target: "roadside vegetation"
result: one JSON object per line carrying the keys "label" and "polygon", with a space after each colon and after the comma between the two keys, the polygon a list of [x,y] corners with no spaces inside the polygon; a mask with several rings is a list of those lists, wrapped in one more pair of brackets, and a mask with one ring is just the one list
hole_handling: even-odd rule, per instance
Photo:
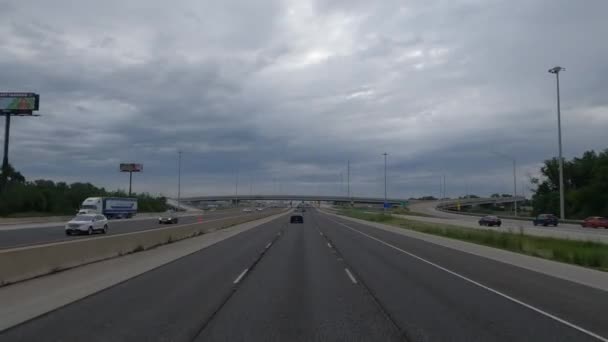
{"label": "roadside vegetation", "polygon": [[[585,152],[582,157],[564,161],[564,173],[566,217],[582,219],[589,216],[608,216],[608,149],[598,153],[591,151]],[[531,179],[536,188],[532,201],[535,213],[559,213],[559,185],[558,158],[545,161],[541,169],[541,177]]]}
{"label": "roadside vegetation", "polygon": [[338,212],[343,215],[373,222],[377,222],[425,233],[474,243],[543,258],[601,270],[608,271],[608,244],[589,241],[572,240],[525,235],[521,232],[501,232],[492,230],[468,228],[464,227],[415,221],[396,217],[389,214],[387,215],[381,213],[375,214],[366,213],[360,210],[346,209]]}
{"label": "roadside vegetation", "polygon": [[[19,173],[10,168],[7,172],[3,172],[0,176],[0,217],[24,217],[58,215],[72,215],[79,209],[80,205],[85,198],[98,196],[127,197],[127,193],[121,190],[115,191],[109,191],[89,183],[76,183],[68,184],[64,182],[54,182],[50,180],[40,180],[28,181]],[[156,212],[166,210],[165,198],[151,195],[146,193],[138,194],[133,193],[131,197],[138,197],[138,212]]]}
{"label": "roadside vegetation", "polygon": [[389,211],[390,214],[404,215],[416,216],[427,217],[433,217],[433,216],[428,214],[410,211],[408,208],[393,208],[389,209]]}
{"label": "roadside vegetation", "polygon": [[[592,151],[585,151],[581,157],[576,157],[570,160],[564,160],[564,183],[566,218],[573,220],[580,220],[590,216],[601,216],[608,217],[608,148],[600,152]],[[557,157],[545,161],[540,169],[540,176],[529,179],[531,183],[532,198],[518,203],[518,216],[535,216],[542,213],[559,214],[559,165]],[[496,207],[492,204],[482,205],[472,208],[464,207],[460,210],[479,214],[504,215],[513,215],[513,204],[506,203]],[[510,197],[513,195],[496,193],[489,196],[493,198]],[[467,195],[459,198],[475,198],[475,195]],[[435,199],[431,196],[426,196],[421,199]]]}

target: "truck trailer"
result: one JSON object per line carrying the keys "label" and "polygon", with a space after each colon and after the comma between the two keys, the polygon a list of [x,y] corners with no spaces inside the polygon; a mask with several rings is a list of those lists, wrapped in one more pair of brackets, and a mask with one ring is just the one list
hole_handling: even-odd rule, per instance
{"label": "truck trailer", "polygon": [[78,213],[81,214],[100,214],[105,216],[109,219],[116,218],[132,218],[137,212],[137,198],[107,197],[91,197],[85,199],[82,204]]}

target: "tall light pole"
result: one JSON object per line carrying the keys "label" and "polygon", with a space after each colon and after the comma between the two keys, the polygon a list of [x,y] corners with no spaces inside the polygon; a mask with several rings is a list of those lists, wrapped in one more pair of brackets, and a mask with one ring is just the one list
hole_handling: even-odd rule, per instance
{"label": "tall light pole", "polygon": [[347,163],[347,195],[349,202],[349,206],[351,202],[352,202],[350,198],[350,160],[348,160]]}
{"label": "tall light pole", "polygon": [[384,202],[383,209],[385,213],[387,209],[387,155],[389,155],[385,152],[384,154],[383,152],[384,158]]}
{"label": "tall light pole", "polygon": [[548,72],[556,75],[557,93],[557,109],[558,135],[559,157],[559,182],[560,204],[560,217],[563,221],[565,218],[565,208],[564,191],[563,168],[562,146],[561,125],[561,117],[560,98],[559,75],[560,71],[565,71],[565,68],[558,66],[556,66],[548,70]]}
{"label": "tall light pole", "polygon": [[516,160],[514,159],[512,160],[513,164],[513,193],[514,199],[513,197],[514,203],[514,216],[518,216],[517,207],[517,198],[516,200],[517,194],[517,187],[516,168]]}
{"label": "tall light pole", "polygon": [[514,216],[518,216],[517,209],[517,199],[516,201],[517,193],[517,181],[516,164],[516,160],[514,157],[508,156],[508,155],[496,152],[492,152],[496,155],[511,161],[512,162],[513,174],[513,188]]}
{"label": "tall light pole", "polygon": [[439,190],[438,199],[441,200],[443,199],[443,183],[442,176],[440,176],[439,179]]}
{"label": "tall light pole", "polygon": [[178,151],[178,191],[177,208],[178,213],[180,210],[181,190],[181,161],[182,151]]}
{"label": "tall light pole", "polygon": [[238,207],[238,192],[239,176],[239,172],[238,168],[236,172],[235,183],[235,207]]}

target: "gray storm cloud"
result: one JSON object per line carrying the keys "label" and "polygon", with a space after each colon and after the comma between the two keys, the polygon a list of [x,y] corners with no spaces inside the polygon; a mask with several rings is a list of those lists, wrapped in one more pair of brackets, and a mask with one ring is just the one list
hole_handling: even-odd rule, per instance
{"label": "gray storm cloud", "polygon": [[604,15],[608,10],[607,2],[531,1],[460,1],[260,1],[186,2],[136,1],[124,2],[10,1],[0,14],[0,65],[2,90],[34,90],[42,95],[40,118],[16,118],[12,124],[11,162],[29,178],[88,181],[112,188],[125,187],[125,177],[117,172],[119,161],[144,162],[145,172],[137,176],[134,190],[174,195],[177,150],[183,150],[185,195],[233,193],[237,173],[244,192],[264,193],[282,192],[331,194],[345,190],[339,183],[345,176],[347,159],[352,163],[352,187],[355,194],[379,196],[382,192],[383,152],[389,152],[390,196],[437,194],[439,176],[447,175],[449,195],[461,195],[466,189],[481,194],[510,191],[510,163],[495,155],[495,151],[517,158],[520,180],[535,174],[541,161],[556,155],[555,79],[546,70],[558,64],[568,68],[562,76],[563,121],[565,153],[568,158],[589,149],[604,149],[608,114],[607,93],[608,47],[600,43],[608,30]]}

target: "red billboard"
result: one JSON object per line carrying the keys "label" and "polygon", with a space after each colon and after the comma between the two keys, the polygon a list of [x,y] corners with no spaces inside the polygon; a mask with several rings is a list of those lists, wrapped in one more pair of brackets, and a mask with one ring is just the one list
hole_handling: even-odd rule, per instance
{"label": "red billboard", "polygon": [[121,163],[120,166],[120,171],[123,172],[142,172],[143,170],[143,164],[131,163]]}

